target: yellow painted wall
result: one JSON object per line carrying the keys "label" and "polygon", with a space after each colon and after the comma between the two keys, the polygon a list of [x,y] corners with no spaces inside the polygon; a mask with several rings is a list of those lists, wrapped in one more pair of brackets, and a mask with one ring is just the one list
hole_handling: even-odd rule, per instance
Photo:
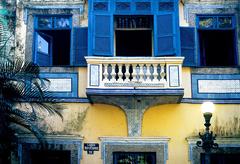
{"label": "yellow painted wall", "polygon": [[84,127],[82,133],[84,137],[84,142],[90,142],[88,143],[94,142],[99,144],[100,146],[100,151],[98,151],[94,152],[94,155],[88,155],[86,151],[83,152],[83,157],[81,163],[84,164],[100,164],[102,163],[101,154],[101,143],[99,143],[99,139],[100,136],[127,136],[127,124],[125,114],[122,110],[116,107],[108,105],[99,104],[95,104],[90,106],[87,113],[86,119],[84,123]]}
{"label": "yellow painted wall", "polygon": [[[146,111],[144,115],[142,129],[142,136],[164,136],[172,138],[169,143],[169,160],[166,162],[169,164],[188,164],[188,144],[186,140],[186,137],[197,136],[199,132],[204,130],[204,119],[200,110],[200,104],[175,104],[173,105],[159,105],[151,108]],[[216,109],[212,119],[212,130],[220,136],[240,136],[240,105],[216,105]]]}
{"label": "yellow painted wall", "polygon": [[83,68],[82,66],[82,68],[78,68],[78,93],[79,97],[86,97],[87,80],[87,68]]}
{"label": "yellow painted wall", "polygon": [[[101,104],[75,103],[65,103],[64,105],[66,109],[62,112],[65,120],[62,123],[60,119],[50,117],[47,119],[53,128],[50,129],[66,134],[76,134],[84,137],[83,143],[99,143],[100,147],[100,151],[95,151],[93,156],[84,151],[83,152],[81,163],[86,164],[102,164],[101,153],[101,145],[99,137],[106,136],[120,136],[127,137],[127,121],[125,113],[119,108],[114,106]],[[162,136],[170,138],[168,151],[169,157],[167,164],[185,164],[189,163],[188,158],[188,144],[185,138],[189,137],[198,136],[198,132],[204,131],[204,119],[200,109],[200,104],[186,104],[174,104],[158,105],[150,108],[144,113],[142,125],[142,137],[160,137]],[[211,121],[212,125],[211,128],[218,136],[229,137],[240,137],[240,105],[217,104]]]}

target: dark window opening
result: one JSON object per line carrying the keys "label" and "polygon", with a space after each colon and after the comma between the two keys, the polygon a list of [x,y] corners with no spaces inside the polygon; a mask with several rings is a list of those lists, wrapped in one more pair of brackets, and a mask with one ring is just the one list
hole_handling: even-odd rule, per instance
{"label": "dark window opening", "polygon": [[70,164],[71,162],[71,151],[66,151],[48,150],[33,150],[30,152],[30,156],[31,164]]}
{"label": "dark window opening", "polygon": [[234,30],[199,30],[199,35],[200,51],[200,55],[201,65],[204,66],[232,66],[236,65],[235,44],[235,34]]}
{"label": "dark window opening", "polygon": [[59,66],[70,65],[70,52],[71,30],[40,30],[38,31],[49,36],[52,38],[51,52],[52,56],[52,65],[55,66]]}
{"label": "dark window opening", "polygon": [[116,52],[116,56],[131,56],[129,57],[138,56],[152,56],[152,36],[153,20],[153,16],[149,15],[117,15],[119,16],[115,16],[115,30]]}
{"label": "dark window opening", "polygon": [[236,153],[229,154],[231,153],[225,154],[221,153],[207,154],[207,155],[203,153],[201,155],[201,164],[208,164],[210,162],[212,164],[239,164],[240,158],[240,154]]}
{"label": "dark window opening", "polygon": [[156,153],[154,152],[113,152],[113,164],[144,164],[156,164]]}
{"label": "dark window opening", "polygon": [[136,56],[151,56],[152,54],[152,30],[125,30],[127,31],[121,30],[116,30],[116,56],[131,56],[129,57]]}

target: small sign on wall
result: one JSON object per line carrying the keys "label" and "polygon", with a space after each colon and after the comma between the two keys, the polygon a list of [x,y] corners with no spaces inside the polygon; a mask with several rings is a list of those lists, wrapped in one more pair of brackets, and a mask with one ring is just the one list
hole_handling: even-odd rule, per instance
{"label": "small sign on wall", "polygon": [[94,151],[99,151],[99,144],[97,143],[84,143],[84,151],[87,151],[87,154],[92,154],[90,155],[94,154]]}

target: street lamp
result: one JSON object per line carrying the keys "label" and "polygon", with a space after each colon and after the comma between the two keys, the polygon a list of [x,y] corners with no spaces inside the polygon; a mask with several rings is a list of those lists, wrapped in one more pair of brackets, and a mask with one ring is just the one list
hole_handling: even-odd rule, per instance
{"label": "street lamp", "polygon": [[201,140],[202,141],[197,141],[197,143],[196,143],[198,147],[202,147],[205,151],[207,153],[211,152],[212,147],[214,149],[218,148],[218,144],[213,142],[216,138],[216,134],[214,135],[213,136],[213,132],[209,130],[210,125],[211,126],[210,122],[212,115],[213,112],[215,108],[214,104],[211,102],[204,102],[201,107],[201,110],[205,119],[205,124],[204,124],[206,128],[204,134],[201,134],[199,131],[199,136]]}

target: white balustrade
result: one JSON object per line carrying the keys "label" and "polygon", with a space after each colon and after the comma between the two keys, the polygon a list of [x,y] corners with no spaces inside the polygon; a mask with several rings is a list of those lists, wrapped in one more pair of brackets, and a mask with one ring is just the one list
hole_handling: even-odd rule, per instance
{"label": "white balustrade", "polygon": [[182,88],[182,80],[181,78],[183,57],[90,57],[86,57],[88,65],[88,88],[114,88],[118,87],[123,88],[135,87],[146,88],[144,87],[151,88]]}

